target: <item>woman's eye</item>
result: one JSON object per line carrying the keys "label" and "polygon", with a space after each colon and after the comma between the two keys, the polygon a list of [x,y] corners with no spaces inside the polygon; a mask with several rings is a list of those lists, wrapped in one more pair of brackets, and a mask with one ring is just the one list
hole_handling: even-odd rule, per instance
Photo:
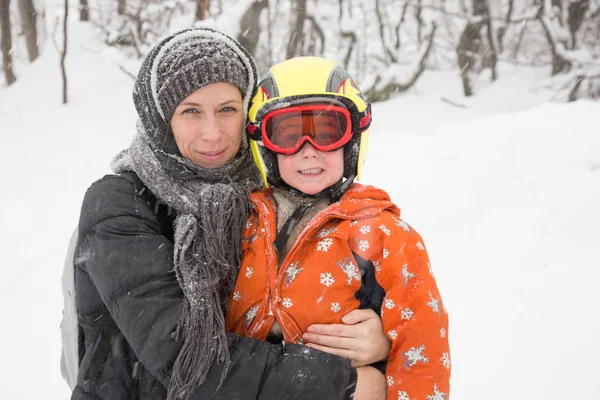
{"label": "woman's eye", "polygon": [[230,106],[226,106],[221,109],[221,111],[227,113],[235,112],[238,110],[234,107]]}
{"label": "woman's eye", "polygon": [[197,113],[197,110],[193,108],[188,108],[190,109],[186,109],[182,111],[182,114],[186,114]]}

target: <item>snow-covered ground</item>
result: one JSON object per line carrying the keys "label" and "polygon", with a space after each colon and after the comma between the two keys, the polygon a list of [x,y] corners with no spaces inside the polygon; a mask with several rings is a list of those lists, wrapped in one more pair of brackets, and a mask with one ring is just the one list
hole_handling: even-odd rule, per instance
{"label": "snow-covered ground", "polygon": [[[595,289],[600,279],[600,103],[584,101],[563,105],[544,103],[550,94],[527,89],[547,75],[547,71],[504,66],[497,83],[481,89],[473,99],[462,99],[458,77],[448,73],[427,73],[412,93],[375,106],[370,151],[363,181],[386,188],[402,209],[405,219],[422,234],[428,247],[440,289],[450,316],[450,336],[453,361],[452,398],[459,400],[600,399],[600,322]],[[134,130],[135,114],[131,98],[132,80],[117,67],[124,62],[113,50],[105,48],[86,27],[74,25],[68,63],[70,105],[61,105],[59,58],[50,44],[40,59],[22,72],[16,85],[0,89],[0,123],[3,143],[0,161],[0,257],[3,274],[0,284],[0,314],[4,318],[0,335],[2,398],[63,400],[70,394],[59,372],[61,299],[60,279],[67,242],[78,218],[80,202],[88,185],[107,172],[110,158],[129,143]],[[457,107],[445,100],[463,104],[467,108]]]}

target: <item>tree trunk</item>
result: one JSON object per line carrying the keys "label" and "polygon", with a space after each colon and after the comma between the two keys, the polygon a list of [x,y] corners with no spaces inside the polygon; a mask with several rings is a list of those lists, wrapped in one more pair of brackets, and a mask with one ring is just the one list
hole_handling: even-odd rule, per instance
{"label": "tree trunk", "polygon": [[568,18],[567,20],[571,37],[571,48],[572,50],[576,49],[578,45],[577,40],[577,33],[584,22],[585,16],[590,7],[590,0],[578,0],[570,3],[568,7]]}
{"label": "tree trunk", "polygon": [[464,94],[468,97],[474,94],[470,84],[469,73],[472,69],[474,61],[473,54],[477,54],[479,52],[480,32],[484,22],[482,19],[474,22],[468,22],[460,37],[456,50],[457,54],[457,59],[461,74],[463,85]]}
{"label": "tree trunk", "polygon": [[422,43],[422,30],[424,22],[422,18],[422,0],[417,0],[417,4],[415,10],[415,18],[417,22],[417,39],[420,46]]}
{"label": "tree trunk", "polygon": [[343,61],[344,69],[348,70],[349,68],[350,59],[352,55],[353,50],[357,40],[357,38],[356,34],[352,31],[350,31],[346,32],[342,30],[340,34],[342,38],[346,38],[350,39],[350,42]]}
{"label": "tree trunk", "polygon": [[33,4],[32,0],[19,0],[18,2],[19,12],[21,19],[22,28],[26,39],[29,61],[32,62],[39,56],[39,51],[37,43],[37,14]]}
{"label": "tree trunk", "polygon": [[197,21],[201,21],[205,20],[207,16],[207,12],[209,5],[209,0],[196,0],[196,9],[195,20]]}
{"label": "tree trunk", "polygon": [[63,49],[61,53],[61,57],[60,62],[62,76],[63,86],[63,104],[67,104],[68,97],[67,94],[67,79],[65,62],[66,58],[67,50],[67,40],[68,38],[67,33],[69,4],[69,0],[64,0],[64,9],[63,32]]}
{"label": "tree trunk", "polygon": [[571,67],[571,63],[562,56],[557,46],[562,46],[562,43],[558,43],[553,33],[552,28],[548,25],[552,22],[547,19],[545,12],[544,7],[540,7],[537,17],[541,24],[543,29],[551,51],[552,57],[552,68],[551,75],[553,76],[565,71],[568,71]]}
{"label": "tree trunk", "polygon": [[492,81],[495,81],[497,78],[497,58],[498,50],[495,44],[495,38],[492,23],[492,19],[490,13],[490,9],[487,0],[485,3],[487,8],[486,29],[487,32],[488,48],[484,54],[485,66],[491,68],[491,73]]}
{"label": "tree trunk", "polygon": [[269,0],[256,0],[246,11],[240,20],[240,30],[237,39],[240,44],[253,56],[255,55],[256,49],[261,31],[260,26],[260,16],[263,10],[269,6]]}
{"label": "tree trunk", "polygon": [[505,18],[504,25],[499,28],[497,33],[499,48],[499,52],[503,52],[504,48],[504,37],[510,23],[514,9],[514,0],[509,0],[508,9],[507,13]]}
{"label": "tree trunk", "polygon": [[80,21],[89,21],[89,5],[88,0],[80,0],[79,10],[80,12]]}
{"label": "tree trunk", "polygon": [[[460,37],[457,47],[457,58],[461,73],[461,77],[463,82],[463,88],[465,96],[471,96],[473,92],[470,84],[469,73],[472,69],[478,56],[482,56],[482,66],[491,68],[493,81],[497,78],[496,66],[497,60],[497,51],[494,40],[489,5],[487,0],[473,0],[473,14],[472,18],[467,24]],[[481,44],[482,42],[481,30],[485,25],[487,32],[486,40],[488,45],[483,51]]]}
{"label": "tree trunk", "polygon": [[7,86],[15,82],[16,78],[12,69],[12,58],[11,54],[12,46],[12,36],[10,20],[10,0],[0,0],[0,44],[2,55],[3,68]]}
{"label": "tree trunk", "polygon": [[118,0],[118,4],[117,11],[118,15],[125,15],[126,9],[126,0]]}
{"label": "tree trunk", "polygon": [[307,12],[307,0],[294,0],[293,6],[294,10],[295,22],[292,29],[291,34],[290,40],[288,43],[286,51],[286,59],[290,59],[298,55],[298,51],[299,45],[303,42],[304,36],[304,25],[306,20]]}
{"label": "tree trunk", "polygon": [[383,16],[380,8],[381,4],[380,5],[380,0],[375,0],[375,11],[378,23],[379,29],[379,33],[384,51],[388,58],[389,58],[389,62],[393,63],[397,63],[398,61],[394,50],[390,49],[387,43],[386,36],[385,28],[385,24],[383,20]]}

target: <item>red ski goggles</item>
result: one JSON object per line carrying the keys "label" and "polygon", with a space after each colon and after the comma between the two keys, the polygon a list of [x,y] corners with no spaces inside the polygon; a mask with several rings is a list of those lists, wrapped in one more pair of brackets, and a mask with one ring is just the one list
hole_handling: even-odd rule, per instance
{"label": "red ski goggles", "polygon": [[322,105],[305,105],[289,107],[268,112],[263,118],[260,125],[261,133],[261,138],[265,147],[274,152],[286,155],[296,154],[306,142],[310,143],[315,149],[325,152],[338,149],[345,145],[352,137],[352,120],[350,112],[345,107],[324,104]]}

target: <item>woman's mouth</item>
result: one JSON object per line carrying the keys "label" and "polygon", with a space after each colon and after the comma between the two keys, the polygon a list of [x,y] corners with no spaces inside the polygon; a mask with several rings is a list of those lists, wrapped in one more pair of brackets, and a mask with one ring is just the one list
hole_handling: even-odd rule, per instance
{"label": "woman's mouth", "polygon": [[218,151],[203,152],[199,152],[202,156],[204,158],[208,160],[216,160],[220,158],[225,152],[225,150],[216,150]]}

